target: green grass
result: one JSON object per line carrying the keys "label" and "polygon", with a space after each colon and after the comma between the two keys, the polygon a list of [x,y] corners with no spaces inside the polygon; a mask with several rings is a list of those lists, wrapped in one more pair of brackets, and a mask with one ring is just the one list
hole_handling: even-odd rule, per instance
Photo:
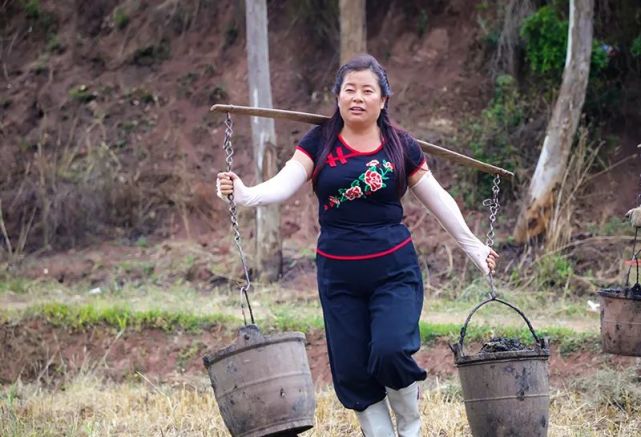
{"label": "green grass", "polygon": [[96,93],[91,91],[87,85],[82,84],[77,86],[70,89],[69,91],[69,95],[72,99],[81,103],[87,103],[93,100],[97,97]]}
{"label": "green grass", "polygon": [[[18,321],[28,318],[42,318],[50,323],[75,329],[84,329],[96,325],[108,326],[119,330],[157,328],[169,331],[179,330],[198,331],[214,324],[234,328],[243,324],[237,286],[232,282],[213,287],[186,281],[183,274],[194,265],[196,256],[188,253],[169,260],[161,258],[152,260],[124,259],[110,267],[100,283],[78,282],[71,284],[61,284],[51,279],[28,279],[0,273],[0,321]],[[598,313],[587,311],[586,299],[560,298],[549,292],[512,289],[502,281],[497,288],[498,295],[525,312],[539,335],[549,337],[552,344],[564,353],[587,348],[596,348],[598,344]],[[323,330],[323,317],[315,289],[289,289],[277,284],[271,285],[257,283],[250,290],[250,299],[257,324],[265,331],[297,331],[309,333]],[[457,341],[463,322],[476,304],[487,297],[488,286],[484,281],[476,280],[464,287],[445,291],[437,298],[426,296],[420,324],[421,339],[426,345],[436,340]],[[531,335],[522,319],[510,308],[490,302],[475,313],[468,327],[466,343],[484,341],[495,335],[515,337],[531,344]]]}
{"label": "green grass", "polygon": [[[240,318],[224,313],[197,314],[181,310],[175,311],[159,309],[138,310],[122,305],[103,305],[89,304],[77,305],[54,302],[32,306],[22,311],[8,311],[0,312],[0,321],[10,321],[17,322],[21,320],[42,319],[54,325],[75,329],[87,329],[93,326],[106,326],[121,330],[129,329],[138,330],[149,328],[161,329],[167,331],[181,330],[191,332],[199,332],[215,325],[234,328],[243,324]],[[257,318],[257,325],[268,331],[299,331],[306,334],[323,329],[323,320],[320,314],[302,315],[298,316],[290,310],[281,310],[266,318]],[[565,327],[545,327],[535,331],[539,337],[548,337],[554,347],[558,347],[562,354],[586,348],[596,348],[600,339],[596,333],[581,333]],[[484,341],[495,335],[516,338],[528,344],[533,344],[531,332],[524,326],[496,326],[488,324],[469,324],[467,330],[464,344]],[[452,343],[458,341],[461,327],[459,323],[433,323],[421,321],[419,325],[422,343],[427,344],[443,339]]]}
{"label": "green grass", "polygon": [[121,30],[125,28],[129,23],[130,19],[128,15],[124,9],[119,7],[118,7],[114,10],[113,15],[113,17],[114,23],[117,29]]}
{"label": "green grass", "polygon": [[4,293],[27,294],[34,284],[33,281],[18,277],[2,278],[0,275],[0,294]]}
{"label": "green grass", "polygon": [[319,314],[316,315],[298,316],[287,310],[275,311],[275,318],[271,324],[273,328],[279,331],[298,331],[306,333],[316,330],[320,330],[324,328],[324,324],[322,316]]}
{"label": "green grass", "polygon": [[[588,348],[593,349],[601,339],[596,333],[581,333],[565,327],[545,327],[534,330],[539,338],[548,338],[552,347],[558,347],[562,354]],[[480,325],[473,325],[469,324],[467,329],[464,341],[465,346],[471,342],[480,342],[485,341],[494,336],[517,338],[526,344],[534,344],[533,335],[527,327],[507,326],[495,326],[486,324]],[[422,343],[428,344],[437,340],[444,339],[451,343],[458,342],[460,337],[461,324],[447,323],[429,323],[421,321],[419,325]]]}
{"label": "green grass", "polygon": [[213,325],[228,325],[237,324],[239,320],[224,314],[197,315],[192,313],[182,312],[175,312],[164,310],[154,310],[136,311],[122,306],[105,307],[90,305],[77,306],[58,303],[48,303],[29,308],[25,311],[23,317],[30,318],[42,318],[53,325],[68,327],[74,329],[83,329],[97,325],[104,325],[122,330],[129,329],[157,328],[167,331],[182,330],[196,332]]}

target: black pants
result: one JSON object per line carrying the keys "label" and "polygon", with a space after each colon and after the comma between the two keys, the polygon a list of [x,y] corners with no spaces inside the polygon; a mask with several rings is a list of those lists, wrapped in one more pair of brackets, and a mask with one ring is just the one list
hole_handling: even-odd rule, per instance
{"label": "black pants", "polygon": [[414,246],[410,243],[398,250],[382,257],[366,260],[334,260],[318,255],[316,260],[319,292],[323,311],[329,358],[335,390],[340,401],[347,408],[361,411],[386,397],[385,386],[396,390],[426,378],[426,372],[417,365],[412,356],[420,348],[419,320],[423,302],[423,283]]}

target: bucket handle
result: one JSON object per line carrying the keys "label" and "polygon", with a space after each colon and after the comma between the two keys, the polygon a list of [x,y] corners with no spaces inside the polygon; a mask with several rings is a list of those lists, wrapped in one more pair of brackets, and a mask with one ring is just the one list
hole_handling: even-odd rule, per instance
{"label": "bucket handle", "polygon": [[492,296],[479,304],[470,312],[460,332],[459,342],[451,347],[454,353],[458,355],[464,356],[463,345],[464,347],[464,340],[466,333],[467,327],[473,315],[477,311],[483,306],[491,302],[498,302],[511,308],[521,316],[527,325],[538,347],[545,348],[545,340],[538,337],[530,321],[520,309],[512,304],[499,298]]}
{"label": "bucket handle", "polygon": [[[633,243],[633,247],[632,251],[633,253],[632,257],[634,261],[634,265],[636,266],[636,281],[635,286],[639,286],[640,273],[639,270],[639,257],[641,253],[641,247],[638,251],[636,248],[637,241],[639,228],[635,228],[635,235]],[[626,276],[626,284],[625,282],[626,290],[626,295],[628,289],[630,285],[630,277],[632,266],[630,263]]]}

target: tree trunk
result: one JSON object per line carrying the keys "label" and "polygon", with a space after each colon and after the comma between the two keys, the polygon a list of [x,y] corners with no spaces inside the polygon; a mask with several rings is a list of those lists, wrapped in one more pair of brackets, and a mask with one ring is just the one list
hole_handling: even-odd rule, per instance
{"label": "tree trunk", "polygon": [[[270,80],[266,0],[246,0],[246,22],[247,44],[249,91],[251,105],[266,108],[272,108],[272,101]],[[280,216],[278,204],[256,208],[256,261],[258,277],[262,280],[273,281],[277,279],[281,271],[282,261],[280,230]],[[252,138],[258,183],[275,175],[278,166],[275,149],[276,139],[273,119],[251,117]]]}
{"label": "tree trunk", "polygon": [[554,195],[559,186],[566,168],[573,141],[577,128],[585,97],[589,74],[592,45],[594,0],[570,0],[570,19],[566,60],[560,92],[547,128],[543,146],[529,189],[526,199],[521,209],[514,233],[515,241],[522,243],[544,232],[547,228],[554,203]]}
{"label": "tree trunk", "polygon": [[366,52],[366,0],[339,0],[340,18],[340,59],[341,65],[345,63],[355,55]]}

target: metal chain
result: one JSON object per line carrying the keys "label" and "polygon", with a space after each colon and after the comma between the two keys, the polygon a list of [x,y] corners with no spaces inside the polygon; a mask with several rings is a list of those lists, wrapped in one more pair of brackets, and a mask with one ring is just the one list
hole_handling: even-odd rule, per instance
{"label": "metal chain", "polygon": [[[636,266],[636,283],[638,286],[640,277],[639,266],[639,256],[641,252],[640,248],[637,252],[637,247],[639,228],[635,228],[635,236],[633,241],[632,250],[632,260]],[[629,287],[630,283],[630,276],[632,268],[632,264],[631,263],[626,274],[626,279],[625,283],[626,291]],[[641,174],[640,177],[640,189],[639,193],[637,197],[637,206],[641,206]]]}
{"label": "metal chain", "polygon": [[640,176],[640,189],[639,193],[637,197],[637,204],[638,204],[637,206],[641,205],[641,173]]}
{"label": "metal chain", "polygon": [[[492,191],[492,198],[483,200],[483,205],[489,209],[489,230],[487,234],[486,245],[491,248],[493,247],[495,235],[494,226],[497,214],[500,207],[499,199],[500,185],[500,176],[497,172],[493,180]],[[490,299],[496,299],[496,292],[491,272],[489,275],[490,291]]]}
{"label": "metal chain", "polygon": [[[246,302],[250,315],[251,323],[255,324],[253,313],[248,296],[248,291],[251,285],[246,259],[244,252],[241,245],[241,238],[237,215],[237,210],[233,194],[228,194],[229,208],[234,241],[239,253],[245,278],[245,284],[240,287],[240,300],[241,308],[244,324],[247,325],[243,298]],[[233,128],[233,123],[230,114],[227,112],[225,123],[225,134],[223,147],[226,155],[227,172],[232,172],[233,152],[232,142]]]}

